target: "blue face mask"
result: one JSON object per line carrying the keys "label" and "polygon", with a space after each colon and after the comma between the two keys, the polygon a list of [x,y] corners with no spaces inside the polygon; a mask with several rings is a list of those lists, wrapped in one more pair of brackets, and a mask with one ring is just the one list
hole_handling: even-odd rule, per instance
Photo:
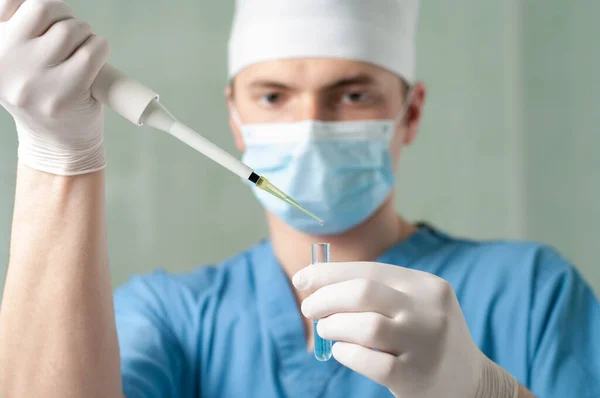
{"label": "blue face mask", "polygon": [[394,184],[393,168],[389,148],[398,120],[403,116],[404,111],[397,120],[374,120],[327,122],[309,120],[291,123],[251,124],[240,126],[246,149],[242,161],[264,176],[303,206],[324,220],[323,226],[296,209],[254,186],[254,193],[265,209],[273,213],[294,229],[313,235],[334,235],[342,233],[364,222],[379,208],[390,193]]}

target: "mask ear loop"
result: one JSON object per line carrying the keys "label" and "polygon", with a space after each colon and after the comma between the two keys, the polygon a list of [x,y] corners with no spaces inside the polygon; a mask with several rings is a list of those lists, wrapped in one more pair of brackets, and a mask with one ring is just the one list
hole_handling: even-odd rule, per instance
{"label": "mask ear loop", "polygon": [[234,124],[239,130],[242,140],[247,145],[244,135],[243,130],[243,125],[240,120],[239,115],[234,105],[230,103],[229,102],[228,107],[230,116]]}
{"label": "mask ear loop", "polygon": [[410,85],[408,90],[401,110],[398,115],[394,120],[394,124],[396,125],[402,123],[402,121],[406,115],[407,112],[412,102],[414,91],[414,85]]}
{"label": "mask ear loop", "polygon": [[[409,85],[408,90],[405,97],[402,108],[398,115],[393,119],[393,129],[396,129],[402,122],[412,102],[414,91],[414,85]],[[392,139],[390,139],[387,145],[391,145]],[[404,79],[401,80],[405,83]]]}
{"label": "mask ear loop", "polygon": [[243,125],[242,124],[239,117],[238,113],[234,105],[230,104],[228,105],[230,115],[236,127],[241,130]]}

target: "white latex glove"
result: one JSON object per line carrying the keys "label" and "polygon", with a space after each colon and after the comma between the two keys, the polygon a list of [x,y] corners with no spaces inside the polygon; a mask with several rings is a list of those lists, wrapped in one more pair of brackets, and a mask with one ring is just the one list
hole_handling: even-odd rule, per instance
{"label": "white latex glove", "polygon": [[62,0],[0,0],[0,17],[8,22],[0,22],[0,103],[15,119],[19,140],[19,162],[35,169],[59,175],[74,175],[96,171],[106,167],[103,140],[104,119],[102,105],[90,96],[90,88],[98,73],[107,60],[109,53],[109,46],[106,40],[94,34],[88,24],[73,17],[73,13]]}
{"label": "white latex glove", "polygon": [[322,338],[337,341],[332,348],[333,355],[338,362],[388,388],[395,396],[403,398],[512,398],[518,395],[518,383],[514,378],[487,358],[473,342],[454,291],[446,281],[431,274],[382,263],[356,262],[311,265],[296,274],[292,280],[297,289],[313,293],[302,302],[302,312],[309,319],[320,319],[316,329]]}

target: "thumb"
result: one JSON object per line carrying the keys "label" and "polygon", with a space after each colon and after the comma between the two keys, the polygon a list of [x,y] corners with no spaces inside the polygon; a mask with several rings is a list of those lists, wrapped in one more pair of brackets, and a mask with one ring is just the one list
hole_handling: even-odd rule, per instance
{"label": "thumb", "polygon": [[9,20],[14,14],[25,0],[0,0],[0,22],[5,22]]}

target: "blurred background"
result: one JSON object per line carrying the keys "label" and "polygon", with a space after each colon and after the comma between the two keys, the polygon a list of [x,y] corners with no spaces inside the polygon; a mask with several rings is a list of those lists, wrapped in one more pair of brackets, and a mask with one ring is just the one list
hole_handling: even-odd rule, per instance
{"label": "blurred background", "polygon": [[[405,152],[399,173],[397,209],[409,219],[427,221],[451,234],[478,239],[522,239],[543,241],[557,248],[572,261],[595,289],[600,294],[600,268],[595,254],[600,240],[600,157],[595,153],[600,147],[600,53],[598,49],[600,3],[596,0],[503,0],[422,1],[418,46],[418,75],[430,88],[423,125],[415,144]],[[268,236],[262,213],[249,188],[231,174],[169,136],[149,129],[135,127],[107,110],[106,138],[108,158],[107,191],[109,246],[114,286],[124,283],[133,273],[143,273],[159,267],[179,272],[222,260]],[[236,152],[228,126],[223,90],[226,82],[226,48],[234,1],[105,0],[101,2],[72,0],[67,2],[112,44],[112,63],[160,92],[162,101],[181,119],[230,152]],[[4,282],[14,193],[17,142],[12,120],[3,109],[0,113],[0,277],[0,292]]]}

